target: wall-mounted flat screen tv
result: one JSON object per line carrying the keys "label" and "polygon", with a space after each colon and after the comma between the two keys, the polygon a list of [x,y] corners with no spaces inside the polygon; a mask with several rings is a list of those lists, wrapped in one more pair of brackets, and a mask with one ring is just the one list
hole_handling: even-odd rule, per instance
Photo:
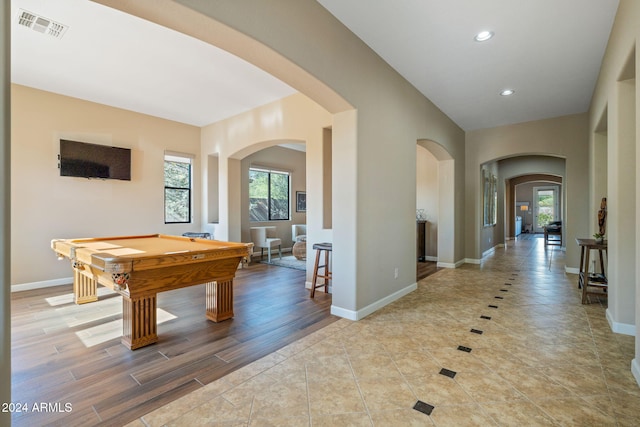
{"label": "wall-mounted flat screen tv", "polygon": [[106,179],[131,180],[131,150],[126,148],[114,147],[75,141],[61,139],[60,144],[59,167],[61,176],[65,176]]}

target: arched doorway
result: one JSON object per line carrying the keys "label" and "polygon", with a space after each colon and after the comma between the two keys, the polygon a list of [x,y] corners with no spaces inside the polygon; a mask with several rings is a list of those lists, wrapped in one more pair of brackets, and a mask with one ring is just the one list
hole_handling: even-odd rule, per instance
{"label": "arched doorway", "polygon": [[[427,177],[431,182],[416,184],[416,192],[422,192],[419,197],[417,193],[417,209],[425,209],[432,220],[428,230],[429,236],[426,251],[427,256],[431,256],[436,260],[439,267],[455,268],[455,232],[454,228],[455,222],[453,213],[455,212],[454,161],[451,155],[437,142],[430,140],[417,140],[418,150],[426,150],[429,154],[432,161],[425,157],[421,167],[437,166],[437,173],[431,174],[419,170],[421,165],[417,165],[417,176]],[[420,206],[423,202],[428,203],[433,202],[435,206]],[[439,236],[448,236],[443,239]]]}

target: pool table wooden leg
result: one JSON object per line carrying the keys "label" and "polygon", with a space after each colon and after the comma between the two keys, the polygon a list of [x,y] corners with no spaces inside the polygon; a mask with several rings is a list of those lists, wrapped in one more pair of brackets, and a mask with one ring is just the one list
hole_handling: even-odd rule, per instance
{"label": "pool table wooden leg", "polygon": [[75,301],[76,304],[82,304],[97,301],[97,281],[93,278],[83,273],[78,269],[74,267],[74,278],[73,289]]}
{"label": "pool table wooden leg", "polygon": [[157,330],[156,305],[156,294],[147,296],[131,298],[123,295],[123,330],[122,343],[132,350],[148,345],[152,344],[158,341]]}
{"label": "pool table wooden leg", "polygon": [[230,279],[218,280],[206,283],[206,317],[210,320],[217,322],[223,321],[231,318],[234,316],[233,309],[233,278],[228,278]]}

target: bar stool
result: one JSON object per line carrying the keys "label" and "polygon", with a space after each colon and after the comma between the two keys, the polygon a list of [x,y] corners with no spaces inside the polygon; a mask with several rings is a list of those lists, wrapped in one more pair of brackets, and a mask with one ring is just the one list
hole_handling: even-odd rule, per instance
{"label": "bar stool", "polygon": [[[328,284],[332,277],[332,274],[330,270],[329,259],[329,254],[332,250],[332,243],[317,243],[312,246],[316,251],[316,255],[313,276],[312,280],[310,297],[314,299],[315,289],[324,286],[325,293],[328,293]],[[324,254],[324,265],[319,265],[322,251]],[[316,284],[318,278],[324,279],[324,284]],[[319,274],[318,270],[323,267],[323,274]]]}

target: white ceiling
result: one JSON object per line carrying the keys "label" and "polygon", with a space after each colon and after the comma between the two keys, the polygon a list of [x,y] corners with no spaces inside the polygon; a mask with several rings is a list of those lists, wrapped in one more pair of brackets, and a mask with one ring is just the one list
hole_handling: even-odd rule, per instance
{"label": "white ceiling", "polygon": [[[12,0],[12,82],[20,84],[197,126],[203,126],[274,101],[296,92],[292,88],[252,65],[222,50],[198,40],[138,18],[87,0]],[[16,24],[19,8],[69,26],[62,38],[57,39]]]}
{"label": "white ceiling", "polygon": [[[317,0],[460,126],[469,130],[585,112],[589,105],[619,0],[544,0],[526,1],[504,0]],[[198,126],[206,125],[294,93],[292,88],[245,62],[203,42],[86,0],[12,0],[12,82]],[[19,8],[69,26],[62,39],[56,39],[15,24]],[[494,38],[484,43],[474,42],[473,35],[482,30],[495,31]],[[517,92],[509,98],[498,95],[503,88],[513,88]]]}
{"label": "white ceiling", "polygon": [[[382,1],[360,0],[318,0],[330,11],[463,129],[471,130],[583,112],[588,109],[619,0],[393,0]],[[483,30],[493,31],[496,36],[484,43],[474,42],[474,35]],[[499,92],[506,88],[512,88],[517,92],[510,97],[499,96]]]}

